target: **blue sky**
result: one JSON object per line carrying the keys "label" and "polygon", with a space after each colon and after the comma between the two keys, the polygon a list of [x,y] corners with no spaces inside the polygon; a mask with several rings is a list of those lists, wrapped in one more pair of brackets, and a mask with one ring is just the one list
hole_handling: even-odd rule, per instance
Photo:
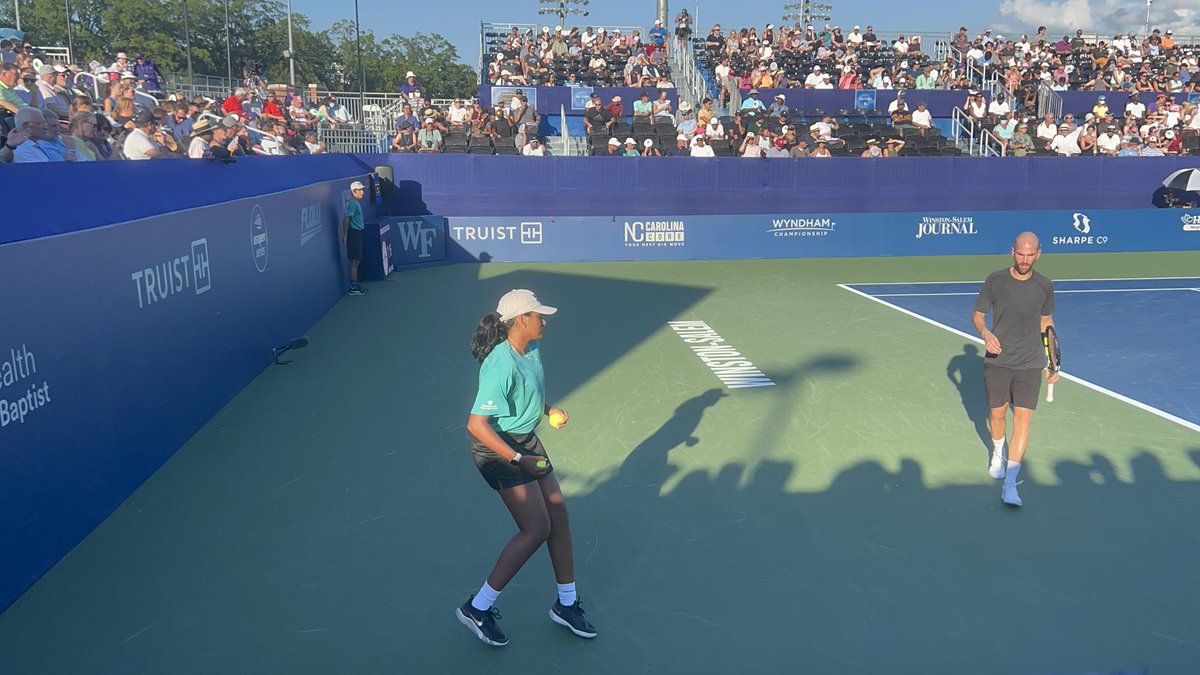
{"label": "blue sky", "polygon": [[[1142,31],[1146,7],[1145,0],[929,0],[887,2],[860,0],[825,0],[834,7],[832,23],[848,31],[853,24],[872,24],[879,31],[907,31],[950,32],[965,24],[973,35],[988,27],[1009,34],[1033,33],[1039,23],[1049,26],[1051,34],[1080,29],[1104,33]],[[478,62],[479,21],[552,24],[537,15],[538,0],[519,0],[515,2],[486,2],[479,0],[440,2],[381,0],[358,0],[362,25],[381,38],[390,34],[440,33],[455,45],[463,62],[473,65]],[[780,24],[784,1],[742,3],[701,0],[697,14],[702,28],[708,29],[715,22],[726,28]],[[647,25],[653,22],[656,6],[654,0],[591,0],[590,16],[570,24]],[[1195,0],[1155,0],[1152,6],[1152,24],[1161,28],[1174,27],[1179,36],[1200,34],[1200,3]],[[319,31],[341,18],[354,19],[354,3],[350,0],[293,0],[293,10],[307,15]],[[671,18],[684,6],[696,15],[698,5],[694,0],[688,5],[670,4]]]}

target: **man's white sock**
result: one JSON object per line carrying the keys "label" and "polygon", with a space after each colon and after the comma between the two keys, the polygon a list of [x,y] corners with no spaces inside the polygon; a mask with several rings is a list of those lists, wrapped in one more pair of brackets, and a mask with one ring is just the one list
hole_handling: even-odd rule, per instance
{"label": "man's white sock", "polygon": [[483,585],[471,601],[471,606],[477,610],[482,611],[487,611],[493,606],[501,592],[494,589],[485,581]]}
{"label": "man's white sock", "polygon": [[1021,463],[1016,461],[1008,460],[1006,466],[1005,487],[1015,487],[1017,481],[1017,477],[1021,468]]}
{"label": "man's white sock", "polygon": [[560,604],[565,607],[570,606],[575,604],[577,600],[576,591],[576,585],[574,581],[566,584],[557,584],[558,595]]}
{"label": "man's white sock", "polygon": [[1001,456],[1003,452],[1005,445],[1006,438],[1002,437],[998,439],[992,439],[996,456]]}

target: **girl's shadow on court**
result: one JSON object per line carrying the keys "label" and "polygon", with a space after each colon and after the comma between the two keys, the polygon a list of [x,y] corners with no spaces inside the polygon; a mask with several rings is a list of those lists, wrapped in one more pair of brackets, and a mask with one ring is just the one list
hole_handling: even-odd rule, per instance
{"label": "girl's shadow on court", "polygon": [[968,343],[963,346],[963,352],[951,358],[947,366],[947,376],[958,389],[963,407],[968,417],[974,426],[986,452],[990,453],[992,447],[990,430],[988,424],[989,410],[987,404],[983,378],[984,361],[976,344]]}

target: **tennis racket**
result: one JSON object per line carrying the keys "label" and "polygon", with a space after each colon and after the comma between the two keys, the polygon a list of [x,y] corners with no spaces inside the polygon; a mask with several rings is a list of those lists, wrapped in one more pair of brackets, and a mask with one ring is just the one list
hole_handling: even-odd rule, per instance
{"label": "tennis racket", "polygon": [[[1059,342],[1055,331],[1052,326],[1048,326],[1042,334],[1043,343],[1045,351],[1047,362],[1046,368],[1048,376],[1059,372],[1061,368],[1061,355]],[[1047,387],[1047,391],[1046,402],[1053,402],[1054,398],[1054,383],[1049,383]]]}

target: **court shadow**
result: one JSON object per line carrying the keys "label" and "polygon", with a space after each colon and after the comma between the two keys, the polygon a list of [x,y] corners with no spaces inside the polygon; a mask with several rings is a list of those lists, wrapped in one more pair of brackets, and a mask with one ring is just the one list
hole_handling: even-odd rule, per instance
{"label": "court shadow", "polygon": [[972,342],[963,345],[963,352],[952,357],[948,362],[946,372],[948,378],[958,390],[964,411],[974,427],[985,451],[989,458],[992,448],[992,438],[989,426],[989,414],[983,376],[984,362],[977,345]]}
{"label": "court shadow", "polygon": [[696,446],[700,439],[693,435],[705,411],[729,395],[719,389],[713,388],[680,404],[663,424],[634,448],[621,465],[615,476],[608,484],[614,489],[649,490],[657,492],[674,472],[667,461],[669,452],[675,448]]}

